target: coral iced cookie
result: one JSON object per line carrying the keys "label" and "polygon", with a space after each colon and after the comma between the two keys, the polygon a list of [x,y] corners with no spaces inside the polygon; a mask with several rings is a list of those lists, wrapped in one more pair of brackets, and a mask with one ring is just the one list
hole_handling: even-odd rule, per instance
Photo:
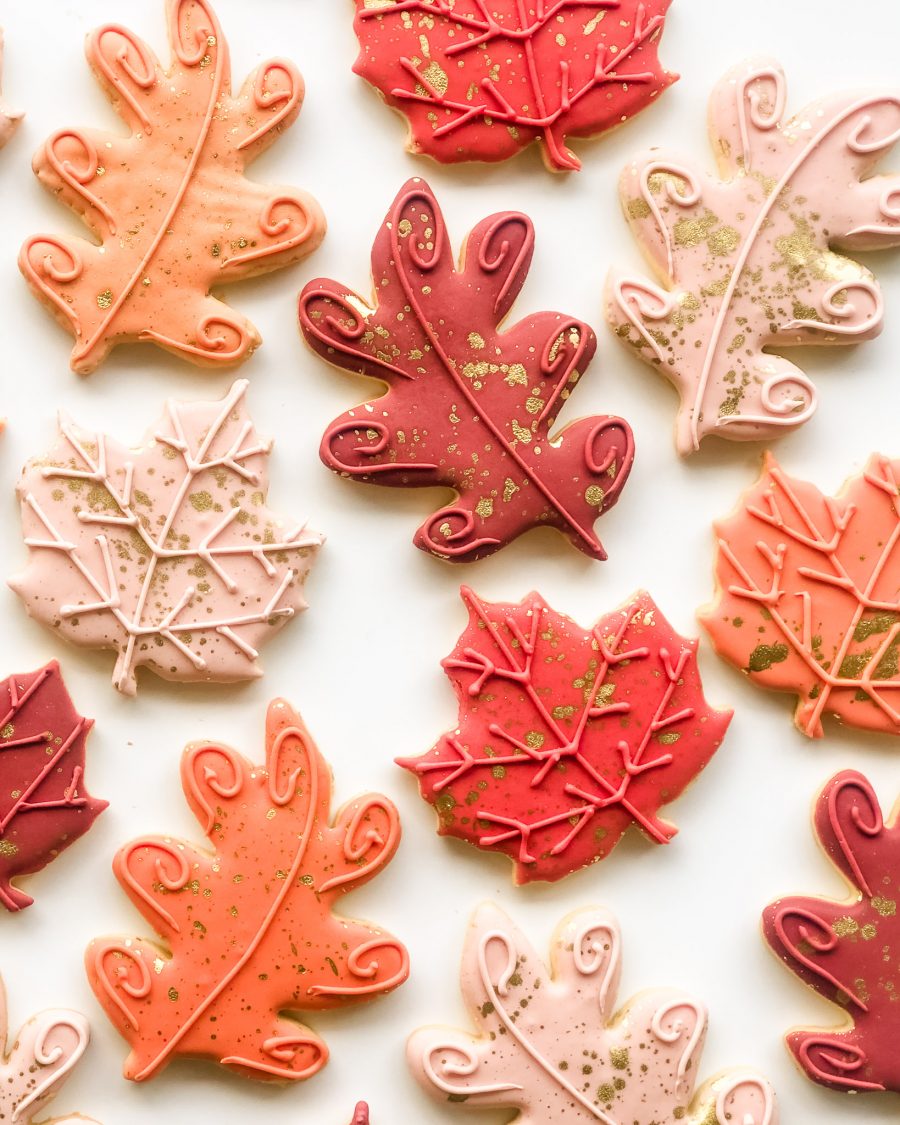
{"label": "coral iced cookie", "polygon": [[[91,1040],[88,1021],[79,1013],[62,1009],[47,1010],[32,1018],[19,1031],[11,1047],[8,1051],[6,993],[0,980],[0,1120],[18,1125],[32,1125],[56,1096],[72,1070],[77,1066]],[[42,1119],[39,1125],[98,1125],[94,1121],[79,1114]]]}
{"label": "coral iced cookie", "polygon": [[177,1056],[202,1057],[256,1079],[299,1080],[313,1076],[328,1060],[326,1043],[288,1013],[333,1009],[376,997],[401,985],[408,975],[408,955],[403,945],[380,928],[334,913],[344,894],[370,880],[392,859],[401,837],[397,811],[386,798],[372,793],[347,803],[330,823],[331,776],[304,725],[285,701],[271,703],[266,722],[266,764],[257,766],[224,745],[199,743],[188,746],[181,761],[182,782],[187,800],[208,838],[210,849],[161,836],[135,840],[118,852],[114,864],[115,875],[135,905],[160,933],[162,942],[129,937],[96,939],[85,954],[89,981],[111,1021],[131,1046],[124,1074],[135,1082],[151,1078]]}
{"label": "coral iced cookie", "polygon": [[417,1079],[435,1097],[476,1110],[494,1107],[517,1111],[518,1125],[632,1125],[777,1125],[778,1113],[774,1091],[765,1079],[745,1069],[722,1073],[694,1094],[707,1026],[707,1009],[692,997],[671,989],[640,993],[614,1015],[621,965],[621,935],[616,921],[604,909],[581,910],[565,919],[554,936],[548,965],[500,909],[491,904],[480,907],[469,927],[462,962],[461,989],[477,1033],[441,1028],[421,1029],[408,1040],[408,1061]]}
{"label": "coral iced cookie", "polygon": [[305,605],[302,589],[323,537],[300,524],[285,525],[267,506],[269,443],[259,438],[245,407],[247,383],[239,380],[220,402],[171,402],[141,448],[129,448],[101,433],[87,432],[61,416],[58,437],[48,453],[27,463],[18,485],[25,539],[30,552],[27,570],[9,582],[31,615],[78,645],[116,650],[113,685],[126,694],[135,694],[137,669],[143,665],[170,680],[231,682],[261,676],[258,649]]}
{"label": "coral iced cookie", "polygon": [[718,653],[764,687],[798,695],[795,724],[807,737],[823,737],[826,716],[862,729],[900,735],[900,463],[875,454],[860,475],[851,478],[837,497],[826,496],[812,483],[791,478],[769,454],[760,481],[743,496],[734,515],[717,523],[716,602],[699,615]]}
{"label": "coral iced cookie", "polygon": [[681,401],[676,430],[678,452],[690,455],[710,433],[736,441],[775,438],[807,421],[816,409],[816,388],[803,370],[774,352],[795,345],[855,343],[875,337],[882,328],[884,305],[879,286],[869,270],[841,253],[900,245],[899,176],[872,176],[873,169],[900,137],[900,97],[897,93],[836,95],[814,104],[793,118],[786,118],[787,91],[783,69],[771,60],[748,61],[726,75],[713,94],[710,113],[711,142],[719,163],[719,176],[695,170],[691,163],[654,151],[636,159],[622,174],[621,196],[633,233],[664,284],[613,272],[608,285],[608,321],[621,339],[677,388]]}
{"label": "coral iced cookie", "polygon": [[12,883],[13,879],[39,871],[89,830],[97,816],[107,807],[107,802],[93,797],[86,790],[84,778],[86,739],[94,722],[78,714],[62,680],[58,664],[54,660],[34,673],[12,675],[0,683],[0,903],[11,912],[30,906],[34,900]]}
{"label": "coral iced cookie", "polygon": [[35,156],[34,171],[44,186],[81,218],[100,244],[80,238],[41,234],[30,237],[21,250],[20,267],[33,292],[76,339],[70,363],[77,373],[90,374],[118,343],[148,340],[192,362],[212,367],[243,361],[261,341],[254,325],[211,293],[211,289],[293,264],[315,249],[324,234],[324,219],[314,199],[292,188],[263,186],[245,178],[245,169],[297,118],[303,97],[303,81],[294,64],[281,57],[265,63],[250,75],[237,95],[232,94],[228,47],[218,20],[207,0],[166,0],[166,15],[174,60],[166,71],[146,44],[121,25],[102,26],[88,37],[86,51],[91,68],[128,130],[128,135],[70,128],[54,133]]}
{"label": "coral iced cookie", "polygon": [[661,67],[657,52],[670,0],[540,0],[530,5],[497,0],[356,0],[356,31],[362,48],[354,69],[381,92],[387,103],[408,116],[410,149],[444,162],[503,160],[538,141],[547,167],[553,171],[578,170],[581,163],[566,143],[569,136],[585,137],[614,129],[653,102],[678,77]]}
{"label": "coral iced cookie", "polygon": [[900,1060],[897,1049],[900,1020],[896,998],[899,981],[894,954],[900,934],[896,905],[900,892],[900,830],[895,812],[886,823],[876,794],[865,776],[848,770],[833,777],[819,797],[814,810],[815,831],[826,854],[851,887],[850,900],[839,901],[795,896],[775,901],[764,913],[764,934],[776,955],[807,985],[839,1008],[841,1024],[833,1029],[795,1029],[786,1041],[801,1068],[811,1080],[840,1091],[859,1092],[886,1090],[900,1092]]}
{"label": "coral iced cookie", "polygon": [[[0,96],[0,149],[6,144],[18,126],[23,115],[18,111],[11,109]],[[2,30],[0,30],[0,78],[2,78],[3,38]]]}
{"label": "coral iced cookie", "polygon": [[595,353],[596,339],[588,325],[559,313],[541,312],[502,330],[500,326],[522,288],[532,260],[535,233],[528,217],[518,213],[497,214],[481,222],[468,238],[459,268],[454,263],[448,232],[434,196],[423,180],[412,180],[399,193],[374,244],[372,258],[375,298],[371,305],[336,282],[320,279],[306,286],[300,300],[300,325],[310,346],[331,363],[388,384],[387,394],[346,412],[328,428],[319,450],[325,464],[348,478],[397,487],[445,486],[457,492],[457,501],[428,518],[416,534],[415,545],[449,561],[470,561],[490,554],[534,526],[554,526],[590,558],[607,558],[594,529],[595,520],[616,502],[632,467],[634,447],[631,429],[622,419],[605,416],[582,418],[555,432],[557,418]]}
{"label": "coral iced cookie", "polygon": [[675,799],[708,762],[723,740],[732,712],[714,710],[705,701],[696,660],[697,642],[684,639],[669,626],[649,595],[643,592],[587,630],[552,609],[534,592],[518,604],[489,604],[465,587],[461,591],[470,622],[444,666],[459,700],[459,726],[441,737],[429,754],[398,762],[417,777],[421,794],[438,811],[439,832],[509,856],[515,863],[515,881],[556,880],[609,854],[632,823],[658,844],[667,843],[678,830],[658,817],[659,808]]}

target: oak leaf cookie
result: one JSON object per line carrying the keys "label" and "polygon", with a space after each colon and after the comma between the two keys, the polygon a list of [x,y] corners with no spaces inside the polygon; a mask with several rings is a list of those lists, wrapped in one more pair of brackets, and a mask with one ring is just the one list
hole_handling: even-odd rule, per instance
{"label": "oak leaf cookie", "polygon": [[500,909],[489,903],[480,908],[470,924],[463,955],[460,987],[476,1028],[476,1034],[438,1027],[419,1030],[408,1041],[407,1056],[415,1077],[437,1098],[477,1110],[494,1107],[517,1111],[516,1125],[704,1125],[777,1125],[778,1113],[774,1091],[765,1079],[744,1068],[725,1072],[694,1093],[707,1027],[707,1011],[701,1003],[675,990],[656,990],[639,994],[617,1013],[615,1007],[620,975],[621,939],[618,925],[606,910],[582,910],[563,920],[554,937],[548,966]]}
{"label": "oak leaf cookie", "polygon": [[554,526],[590,558],[607,558],[594,529],[595,520],[616,502],[631,470],[635,445],[630,427],[622,419],[606,416],[582,418],[555,432],[556,420],[594,355],[597,340],[588,325],[560,313],[542,312],[500,329],[527,277],[534,249],[534,228],[526,215],[507,211],[483,220],[468,237],[459,268],[455,265],[447,229],[433,193],[422,180],[412,180],[400,191],[375,241],[371,260],[376,296],[369,303],[332,280],[316,279],[303,290],[299,311],[301,328],[310,346],[328,362],[387,384],[387,394],[346,412],[328,427],[319,452],[326,466],[352,479],[398,487],[442,486],[455,490],[458,499],[429,518],[415,535],[416,546],[449,561],[471,561],[488,555],[534,526]]}
{"label": "oak leaf cookie", "polygon": [[623,173],[619,190],[632,231],[662,281],[661,285],[614,270],[607,286],[608,322],[622,340],[677,388],[681,401],[676,430],[676,446],[683,456],[694,452],[709,434],[737,441],[774,438],[806,422],[816,409],[816,388],[804,371],[774,352],[793,345],[854,343],[874,338],[882,329],[884,304],[880,288],[869,270],[842,253],[900,245],[900,176],[872,176],[876,164],[900,140],[900,92],[833,95],[788,119],[786,80],[781,66],[770,60],[752,60],[728,73],[713,93],[710,112],[711,143],[719,164],[718,176],[695,170],[691,164],[655,150],[634,160]]}
{"label": "oak leaf cookie", "polygon": [[824,735],[823,720],[829,716],[853,727],[900,735],[900,462],[873,455],[861,474],[850,479],[836,498],[822,493],[814,484],[790,477],[769,453],[761,478],[742,498],[735,514],[715,524],[717,600],[699,615],[718,653],[763,687],[798,695],[795,724],[808,737],[818,738]]}
{"label": "oak leaf cookie", "polygon": [[[0,98],[0,149],[6,144],[20,123],[23,116],[21,112],[12,109]],[[2,76],[3,34],[0,29],[0,76]]]}
{"label": "oak leaf cookie", "polygon": [[305,605],[302,588],[323,538],[300,523],[286,526],[267,506],[269,442],[259,439],[245,406],[246,381],[238,381],[220,402],[168,402],[163,418],[139,448],[128,448],[102,433],[84,430],[65,417],[59,419],[59,435],[48,452],[26,464],[17,487],[30,563],[10,584],[31,615],[78,645],[116,650],[113,685],[127,695],[137,692],[136,669],[145,665],[167,680],[232,682],[261,676],[258,648]]}
{"label": "oak leaf cookie", "polygon": [[36,672],[12,675],[0,683],[0,903],[12,913],[30,906],[34,900],[11,882],[16,878],[39,871],[87,832],[108,803],[88,794],[84,780],[86,739],[94,723],[77,712],[64,684],[57,662],[52,661]]}
{"label": "oak leaf cookie", "polygon": [[93,1120],[78,1114],[49,1118],[40,1116],[57,1094],[71,1072],[80,1061],[90,1041],[90,1028],[87,1020],[79,1013],[62,1009],[47,1010],[29,1020],[19,1031],[10,1050],[8,1044],[7,1008],[5,991],[0,980],[0,1121],[24,1125],[98,1125]]}
{"label": "oak leaf cookie", "polygon": [[148,45],[118,23],[101,27],[87,37],[87,62],[128,130],[128,135],[67,127],[52,135],[34,157],[34,171],[43,185],[82,219],[97,241],[41,234],[28,238],[20,253],[20,268],[34,293],[76,339],[70,365],[81,375],[94,371],[118,343],[148,340],[194,363],[212,367],[244,360],[261,341],[254,325],[211,293],[212,289],[293,264],[313,250],[324,236],[324,222],[319,206],[310,196],[295,189],[260,185],[244,177],[245,170],[298,116],[304,92],[303,80],[292,61],[275,57],[250,75],[237,95],[232,94],[229,54],[221,26],[207,0],[165,0],[173,60],[166,71]]}
{"label": "oak leaf cookie", "polygon": [[697,642],[686,640],[673,630],[648,594],[642,592],[587,630],[554,610],[535,592],[518,604],[489,604],[465,586],[461,591],[470,619],[452,654],[442,663],[459,700],[459,724],[422,757],[397,760],[418,779],[421,794],[438,813],[440,834],[456,836],[483,849],[507,854],[514,862],[516,883],[557,879],[606,857],[633,823],[655,843],[666,844],[678,830],[658,817],[659,808],[675,799],[708,762],[723,740],[732,712],[714,710],[705,700],[696,659]]}
{"label": "oak leaf cookie", "polygon": [[267,712],[265,765],[257,765],[219,744],[194,743],[184,751],[181,773],[185,796],[209,841],[209,848],[162,836],[136,840],[118,851],[113,869],[125,892],[162,937],[160,942],[131,937],[97,939],[86,950],[87,977],[109,1018],[132,1048],[123,1073],[135,1082],[152,1078],[177,1056],[203,1057],[250,1078],[287,1081],[309,1078],[328,1062],[326,1043],[289,1013],[334,1009],[383,995],[403,983],[409,972],[405,947],[381,928],[334,913],[345,893],[371,880],[393,857],[400,839],[399,815],[387,798],[372,793],[345,804],[331,823],[331,775],[302,722],[285,701],[275,700]]}
{"label": "oak leaf cookie", "polygon": [[806,984],[840,1009],[840,1025],[832,1029],[796,1029],[787,1036],[787,1045],[808,1078],[832,1089],[850,1092],[889,1090],[900,1092],[900,1063],[896,1047],[900,1021],[896,1000],[898,981],[893,954],[900,936],[896,904],[900,893],[900,832],[895,811],[886,823],[876,794],[865,776],[846,770],[832,778],[819,797],[814,810],[815,831],[826,854],[851,887],[850,898],[840,901],[794,896],[775,901],[764,913],[764,935],[777,956]]}
{"label": "oak leaf cookie", "polygon": [[568,136],[588,136],[614,129],[653,102],[678,77],[662,68],[657,53],[670,0],[540,0],[530,5],[478,0],[356,0],[355,28],[362,48],[354,69],[380,91],[388,104],[403,112],[409,120],[409,149],[445,162],[504,160],[537,141],[550,171],[579,170],[581,163],[567,145]]}

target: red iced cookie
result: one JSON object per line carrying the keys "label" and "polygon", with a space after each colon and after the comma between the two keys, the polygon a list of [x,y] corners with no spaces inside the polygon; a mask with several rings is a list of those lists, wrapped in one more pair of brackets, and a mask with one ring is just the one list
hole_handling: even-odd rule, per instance
{"label": "red iced cookie", "polygon": [[11,883],[14,878],[39,871],[90,828],[96,817],[107,807],[107,802],[89,796],[84,785],[85,741],[94,721],[79,716],[65,687],[56,661],[51,662],[37,672],[11,676],[0,684],[0,874],[0,903],[12,912],[30,906],[34,900]]}
{"label": "red iced cookie", "polygon": [[442,486],[456,490],[457,501],[428,518],[416,534],[416,545],[444,559],[466,562],[486,556],[534,526],[554,526],[589,557],[607,557],[594,531],[595,520],[615,503],[630,473],[634,449],[631,429],[622,419],[605,416],[582,418],[555,432],[556,419],[594,355],[597,340],[589,326],[555,311],[535,314],[501,331],[500,326],[522,288],[532,260],[535,234],[530,220],[521,213],[501,213],[483,220],[468,237],[459,269],[455,264],[447,230],[433,194],[422,180],[412,180],[401,190],[373,246],[372,265],[376,296],[372,305],[336,281],[317,279],[306,287],[300,299],[300,324],[310,346],[329,362],[388,384],[387,394],[346,412],[327,429],[320,450],[324,463],[343,475],[371,483],[401,487]]}
{"label": "red iced cookie", "polygon": [[421,793],[438,811],[441,834],[457,836],[481,848],[506,853],[516,862],[515,881],[556,880],[609,854],[632,822],[656,843],[667,843],[678,830],[657,818],[659,808],[675,799],[712,757],[725,735],[732,712],[713,710],[705,701],[696,660],[697,642],[685,640],[670,627],[648,594],[642,593],[588,629],[551,609],[536,592],[517,604],[484,603],[470,589],[462,588],[470,622],[444,666],[459,699],[459,727],[441,737],[429,754],[398,762],[418,777]]}
{"label": "red iced cookie", "polygon": [[826,1030],[798,1029],[788,1034],[787,1043],[802,1069],[815,1082],[842,1091],[900,1090],[900,1055],[897,1050],[900,1022],[896,952],[900,938],[897,904],[900,897],[900,828],[894,815],[886,824],[876,795],[865,776],[846,770],[829,781],[815,806],[815,830],[827,856],[851,886],[851,898],[841,902],[809,897],[792,897],[775,901],[764,913],[764,933],[773,950],[802,981],[840,1008],[840,1026]]}
{"label": "red iced cookie", "polygon": [[660,66],[657,50],[670,0],[536,0],[528,5],[515,0],[356,0],[356,31],[362,48],[354,69],[381,92],[388,104],[403,112],[409,120],[409,149],[445,162],[504,160],[538,140],[548,169],[555,171],[578,170],[580,162],[567,146],[567,136],[588,136],[608,131],[641,111],[678,78]]}

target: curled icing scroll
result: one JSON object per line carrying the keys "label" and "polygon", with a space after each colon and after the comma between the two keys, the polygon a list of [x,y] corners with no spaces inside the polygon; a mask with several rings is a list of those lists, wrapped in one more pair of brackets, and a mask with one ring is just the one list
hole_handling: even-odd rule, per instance
{"label": "curled icing scroll", "polygon": [[368,878],[388,862],[396,850],[400,837],[400,820],[395,806],[384,797],[374,795],[358,803],[351,808],[349,817],[341,817],[338,827],[343,823],[344,831],[342,851],[349,869],[345,874],[333,876],[319,886],[319,892],[324,893],[355,882],[364,876]]}
{"label": "curled icing scroll", "polygon": [[[157,838],[135,841],[125,847],[117,856],[116,871],[133,894],[150,908],[158,923],[162,923],[172,932],[180,932],[180,925],[173,915],[163,905],[166,894],[183,890],[189,881],[191,869],[183,851],[170,841]],[[148,887],[157,893],[151,894],[141,877],[146,869],[144,864],[151,857],[152,879]]]}
{"label": "curled icing scroll", "polygon": [[245,783],[245,764],[240,755],[226,747],[209,744],[203,744],[187,748],[182,761],[182,781],[189,799],[195,808],[200,810],[205,818],[205,829],[209,832],[215,821],[217,800],[233,800],[241,791]]}
{"label": "curled icing scroll", "polygon": [[96,943],[89,951],[88,955],[92,962],[93,973],[107,999],[113,1004],[128,1025],[136,1032],[140,1031],[140,1023],[128,1001],[146,999],[152,992],[152,980],[146,960],[142,953],[131,945],[112,939]]}

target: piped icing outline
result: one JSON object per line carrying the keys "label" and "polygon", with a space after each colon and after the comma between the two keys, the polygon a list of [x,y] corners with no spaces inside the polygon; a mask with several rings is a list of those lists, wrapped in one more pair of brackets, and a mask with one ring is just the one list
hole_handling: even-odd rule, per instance
{"label": "piped icing outline", "polygon": [[414,178],[401,189],[374,244],[371,265],[377,293],[373,306],[332,280],[318,279],[305,286],[298,308],[301,328],[309,345],[328,362],[386,383],[387,394],[346,412],[326,429],[319,452],[324,463],[343,477],[397,487],[445,486],[455,489],[458,499],[426,520],[415,537],[416,545],[445,560],[465,562],[483,558],[534,526],[553,525],[587,556],[601,560],[607,556],[594,530],[595,520],[617,502],[632,467],[635,439],[624,420],[607,416],[580,419],[553,433],[557,416],[593,358],[596,340],[588,325],[559,313],[539,313],[500,331],[497,327],[509,313],[525,281],[534,250],[534,227],[526,215],[509,212],[487,217],[469,234],[458,269],[453,259],[448,232],[435,197],[425,182]]}
{"label": "piped icing outline", "polygon": [[[80,375],[94,371],[118,342],[150,341],[198,365],[219,366],[241,362],[262,342],[253,324],[209,292],[213,288],[293,264],[316,248],[324,236],[324,219],[316,201],[304,193],[256,184],[244,177],[245,168],[297,118],[303,100],[304,83],[293,62],[274,58],[250,75],[238,96],[232,96],[228,48],[219,21],[207,0],[166,0],[166,18],[174,62],[167,71],[144,42],[120,24],[104,25],[87,37],[86,55],[96,77],[130,130],[129,137],[67,127],[53,134],[33,158],[39,180],[82,219],[102,245],[79,239],[36,234],[24,242],[19,265],[33,292],[75,338],[71,366]],[[143,197],[139,183],[146,181],[153,193]],[[155,175],[140,172],[149,163]]]}
{"label": "piped icing outline", "polygon": [[795,345],[852,343],[876,337],[882,329],[885,301],[870,271],[834,250],[867,250],[900,244],[900,178],[870,175],[878,162],[900,139],[900,94],[836,95],[811,106],[794,118],[786,118],[787,90],[783,68],[771,59],[748,60],[727,74],[711,95],[710,141],[719,161],[719,177],[693,171],[691,165],[655,151],[639,157],[623,171],[619,193],[633,233],[661,279],[662,285],[613,269],[607,285],[607,321],[620,338],[678,389],[681,399],[675,441],[682,456],[695,452],[710,433],[737,441],[773,438],[806,422],[816,410],[817,390],[805,372],[772,351]]}

